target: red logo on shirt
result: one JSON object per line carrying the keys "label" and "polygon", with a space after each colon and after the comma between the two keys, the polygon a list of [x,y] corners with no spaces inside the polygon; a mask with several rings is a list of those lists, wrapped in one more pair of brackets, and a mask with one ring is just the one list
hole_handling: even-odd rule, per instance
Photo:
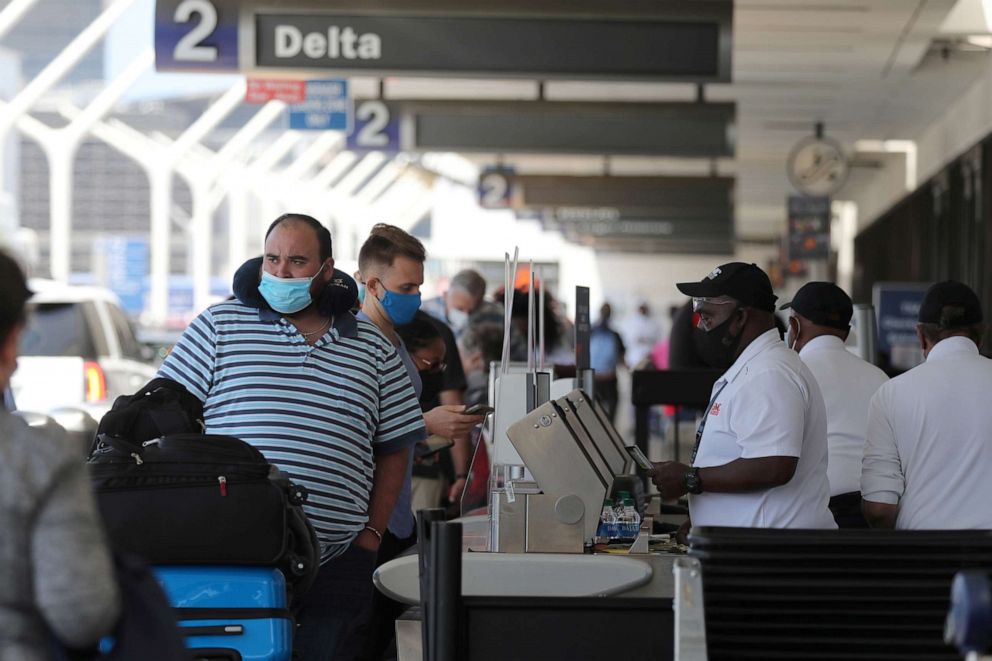
{"label": "red logo on shirt", "polygon": [[711,409],[709,414],[713,416],[715,416],[719,415],[720,411],[721,405],[720,403],[714,403]]}

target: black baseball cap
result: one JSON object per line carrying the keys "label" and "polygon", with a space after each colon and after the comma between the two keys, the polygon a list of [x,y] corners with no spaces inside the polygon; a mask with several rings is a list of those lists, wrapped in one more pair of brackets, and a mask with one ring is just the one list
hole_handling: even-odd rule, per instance
{"label": "black baseball cap", "polygon": [[698,298],[730,296],[744,305],[774,312],[776,299],[768,275],[754,263],[733,262],[719,266],[699,282],[676,283],[678,290],[688,296]]}
{"label": "black baseball cap", "polygon": [[[983,315],[980,302],[974,291],[966,285],[957,281],[944,281],[932,285],[926,292],[918,314],[918,322],[936,324],[946,329],[966,326],[983,322]],[[946,311],[947,306],[952,309]]]}
{"label": "black baseball cap", "polygon": [[790,308],[815,324],[848,331],[853,313],[853,304],[851,298],[839,287],[833,283],[827,282],[811,282],[806,284],[798,290],[793,300],[780,306],[780,311]]}

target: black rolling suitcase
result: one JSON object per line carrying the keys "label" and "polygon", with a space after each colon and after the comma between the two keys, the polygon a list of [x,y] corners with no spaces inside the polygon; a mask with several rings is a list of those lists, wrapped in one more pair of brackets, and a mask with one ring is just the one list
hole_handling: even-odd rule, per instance
{"label": "black rolling suitcase", "polygon": [[89,460],[96,498],[114,548],[135,554],[154,565],[207,565],[275,567],[283,571],[296,597],[310,585],[319,566],[319,552],[314,532],[302,509],[307,490],[294,484],[251,445],[228,435],[176,434],[140,443],[102,434]]}

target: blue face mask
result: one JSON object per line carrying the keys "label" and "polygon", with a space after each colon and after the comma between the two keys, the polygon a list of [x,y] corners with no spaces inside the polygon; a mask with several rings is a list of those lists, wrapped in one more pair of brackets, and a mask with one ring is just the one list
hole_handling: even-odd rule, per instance
{"label": "blue face mask", "polygon": [[415,294],[401,294],[385,290],[384,297],[379,302],[386,314],[395,326],[402,326],[412,321],[417,311],[421,305],[421,295],[419,292]]}
{"label": "blue face mask", "polygon": [[310,288],[312,282],[323,269],[323,265],[313,277],[293,278],[281,278],[263,271],[259,287],[260,293],[273,310],[285,314],[291,314],[301,311],[312,303]]}

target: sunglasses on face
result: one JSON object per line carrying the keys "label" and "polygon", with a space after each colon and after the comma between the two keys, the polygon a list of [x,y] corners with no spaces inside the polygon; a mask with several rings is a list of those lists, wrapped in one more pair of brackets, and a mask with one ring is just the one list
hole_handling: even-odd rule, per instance
{"label": "sunglasses on face", "polygon": [[437,373],[442,372],[447,368],[446,362],[442,361],[438,362],[433,362],[421,357],[416,357],[416,360],[424,367],[424,371],[431,373]]}

